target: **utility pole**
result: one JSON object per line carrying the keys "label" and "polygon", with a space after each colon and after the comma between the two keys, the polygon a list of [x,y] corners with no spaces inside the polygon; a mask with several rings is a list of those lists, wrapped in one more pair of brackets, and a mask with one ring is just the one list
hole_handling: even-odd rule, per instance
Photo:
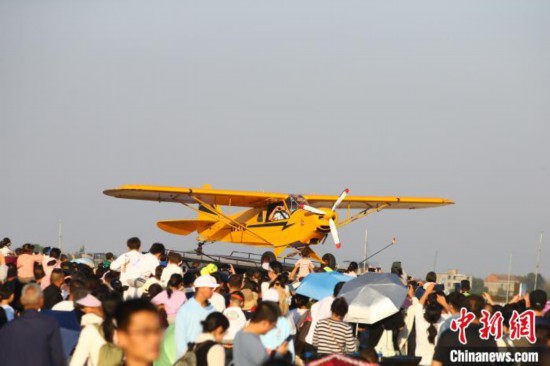
{"label": "utility pole", "polygon": [[59,220],[58,225],[58,246],[61,251],[62,251],[63,237],[63,233],[62,222],[63,221]]}
{"label": "utility pole", "polygon": [[508,279],[506,289],[506,303],[508,303],[509,298],[510,284],[511,278],[512,260],[512,254],[510,254],[509,264],[508,273]]}
{"label": "utility pole", "polygon": [[541,248],[543,237],[543,232],[541,232],[540,235],[539,239],[538,252],[537,256],[535,273],[534,286],[534,290],[538,289],[537,288],[538,280],[538,276],[540,265]]}

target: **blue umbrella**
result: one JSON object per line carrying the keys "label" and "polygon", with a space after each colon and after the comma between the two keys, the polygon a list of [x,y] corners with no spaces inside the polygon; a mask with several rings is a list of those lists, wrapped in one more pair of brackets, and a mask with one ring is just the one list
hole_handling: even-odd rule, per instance
{"label": "blue umbrella", "polygon": [[346,282],[352,279],[352,277],[336,272],[323,272],[319,273],[312,273],[306,276],[302,281],[296,292],[297,294],[312,298],[312,299],[319,300],[332,295],[335,285],[340,282]]}

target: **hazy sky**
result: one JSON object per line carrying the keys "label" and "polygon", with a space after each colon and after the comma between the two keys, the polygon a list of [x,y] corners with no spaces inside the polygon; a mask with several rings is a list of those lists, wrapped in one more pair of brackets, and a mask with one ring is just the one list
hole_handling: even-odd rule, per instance
{"label": "hazy sky", "polygon": [[[365,229],[368,225],[371,253],[398,237],[398,244],[374,259],[388,270],[392,260],[402,260],[405,270],[419,276],[432,269],[436,249],[439,253],[437,271],[453,268],[479,276],[507,272],[509,256],[513,253],[513,273],[522,274],[534,270],[539,233],[546,230],[541,267],[542,273],[550,277],[550,146],[550,3],[545,1],[426,1],[422,2],[362,1],[16,1],[0,0],[0,236],[10,236],[17,247],[25,242],[56,243],[58,219],[64,223],[64,249],[76,249],[85,242],[92,251],[123,251],[126,238],[138,235],[148,248],[152,241],[161,241],[171,248],[194,249],[194,236],[180,237],[161,232],[155,225],[156,220],[192,216],[183,206],[114,199],[103,195],[102,190],[126,183],[193,186],[209,183],[218,188],[336,194],[348,186],[352,194],[440,196],[456,200],[456,206],[427,210],[382,212],[340,230],[343,248],[337,252],[329,239],[320,252],[332,251],[341,261],[362,258]],[[230,244],[214,244],[207,252],[250,249]]]}

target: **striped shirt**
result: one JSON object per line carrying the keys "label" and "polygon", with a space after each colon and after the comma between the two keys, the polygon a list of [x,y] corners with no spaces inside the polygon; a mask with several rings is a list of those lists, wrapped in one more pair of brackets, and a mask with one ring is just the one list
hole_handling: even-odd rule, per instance
{"label": "striped shirt", "polygon": [[350,325],[342,321],[337,321],[329,318],[329,319],[320,320],[316,325],[313,336],[313,346],[317,347],[318,353],[322,354],[345,353],[352,353],[356,351],[356,344],[352,329]]}

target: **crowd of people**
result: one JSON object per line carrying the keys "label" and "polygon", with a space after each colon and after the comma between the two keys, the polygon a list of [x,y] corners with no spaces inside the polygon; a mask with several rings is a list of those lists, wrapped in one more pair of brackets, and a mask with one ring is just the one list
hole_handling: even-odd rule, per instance
{"label": "crowd of people", "polygon": [[[317,301],[295,293],[301,281],[312,272],[335,270],[324,266],[316,267],[305,250],[293,269],[284,268],[276,259],[266,262],[259,268],[238,272],[231,266],[218,263],[184,263],[181,254],[167,251],[163,244],[154,242],[144,254],[140,239],[128,238],[126,252],[116,257],[108,252],[104,262],[98,264],[89,259],[70,260],[57,248],[44,248],[39,254],[31,243],[14,250],[8,237],[0,242],[0,363],[7,365],[68,365],[72,366],[149,365],[200,365],[221,366],[300,365],[329,355],[342,354],[373,364],[379,363],[382,357],[399,355],[414,356],[420,365],[451,365],[450,350],[463,347],[451,324],[466,309],[475,316],[467,329],[468,347],[481,347],[486,350],[526,348],[537,349],[545,358],[550,344],[550,326],[547,294],[541,290],[535,290],[506,304],[498,304],[487,294],[472,294],[468,281],[463,281],[460,291],[445,293],[437,284],[436,274],[430,271],[423,279],[414,279],[393,266],[390,271],[400,278],[408,292],[400,311],[374,324],[347,323],[346,318],[350,304],[339,294],[345,282],[335,284],[331,295]],[[535,342],[513,339],[508,323],[511,317],[531,309],[535,314]],[[484,310],[503,314],[504,320],[503,338],[483,337],[479,334]],[[357,263],[352,262],[344,274],[354,278],[359,275]]]}

